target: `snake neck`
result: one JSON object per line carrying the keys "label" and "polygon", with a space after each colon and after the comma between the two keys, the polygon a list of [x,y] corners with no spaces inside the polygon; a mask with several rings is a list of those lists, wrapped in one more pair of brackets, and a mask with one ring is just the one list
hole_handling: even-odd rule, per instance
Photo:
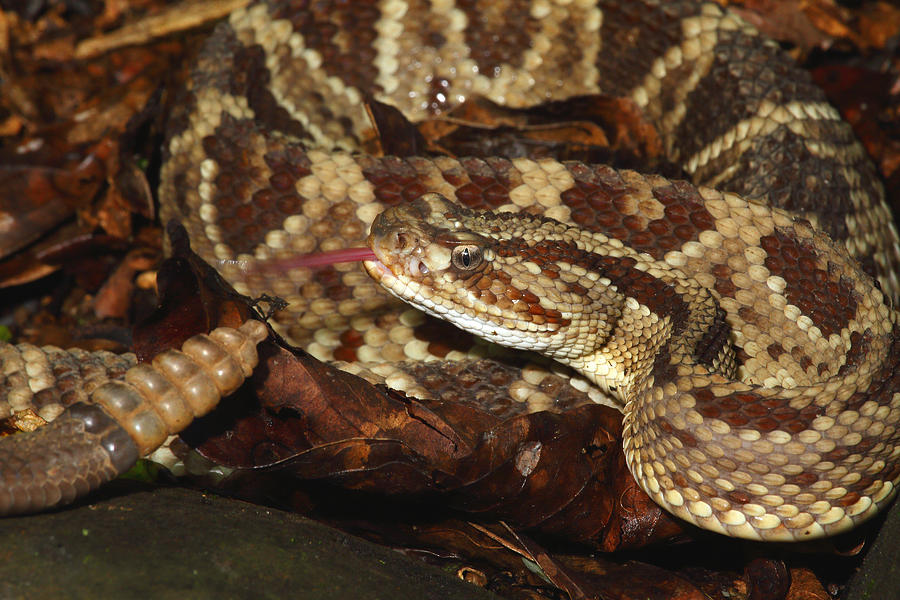
{"label": "snake neck", "polygon": [[601,234],[587,232],[545,217],[523,214],[476,212],[454,205],[438,194],[427,194],[414,202],[386,210],[375,221],[368,241],[378,260],[365,263],[370,275],[394,295],[424,311],[508,348],[535,351],[572,367],[609,394],[625,402],[661,377],[671,378],[677,365],[689,365],[730,378],[736,373],[735,352],[725,314],[710,291],[678,272]]}

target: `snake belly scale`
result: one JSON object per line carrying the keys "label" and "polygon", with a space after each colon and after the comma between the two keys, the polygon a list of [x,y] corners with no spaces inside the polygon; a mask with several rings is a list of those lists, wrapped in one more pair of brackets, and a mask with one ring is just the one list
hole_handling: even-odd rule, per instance
{"label": "snake belly scale", "polygon": [[[373,247],[394,251],[369,270],[397,296],[508,345],[542,351],[575,368],[571,384],[592,397],[625,402],[626,459],[643,488],[667,510],[707,529],[751,539],[793,540],[837,533],[869,517],[890,500],[900,477],[900,384],[897,318],[889,304],[898,294],[898,240],[876,173],[849,128],[805,75],[750,26],[714,4],[694,1],[513,0],[375,0],[356,2],[270,2],[237,11],[213,33],[200,55],[166,141],[160,189],[161,215],[186,223],[193,247],[245,294],[275,293],[291,303],[274,325],[313,354],[414,394],[428,392],[403,370],[403,361],[470,360],[499,351],[476,340],[473,350],[426,337],[434,322],[406,308],[354,264],[277,273],[240,264],[362,244],[378,214],[422,235],[373,235]],[[365,105],[368,98],[396,107],[413,123],[443,115],[472,96],[517,109],[594,93],[628,98],[657,129],[668,160],[680,166],[692,184],[589,164],[519,157],[384,157],[372,153],[374,133]],[[538,410],[549,400],[526,394],[540,377],[527,367],[513,397]],[[402,287],[384,274],[403,275],[413,275]]]}

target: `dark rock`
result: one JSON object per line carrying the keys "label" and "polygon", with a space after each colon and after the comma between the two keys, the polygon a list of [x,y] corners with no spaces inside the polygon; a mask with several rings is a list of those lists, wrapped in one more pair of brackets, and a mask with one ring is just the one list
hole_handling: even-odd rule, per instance
{"label": "dark rock", "polygon": [[185,489],[174,488],[148,489],[118,480],[105,498],[52,513],[0,520],[0,598],[225,598],[384,599],[391,598],[480,599],[497,598],[491,593],[458,580],[445,572],[385,548],[289,513]]}

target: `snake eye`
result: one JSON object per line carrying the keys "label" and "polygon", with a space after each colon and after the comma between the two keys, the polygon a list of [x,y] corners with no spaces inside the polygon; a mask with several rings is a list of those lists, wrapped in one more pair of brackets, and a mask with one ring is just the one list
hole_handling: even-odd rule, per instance
{"label": "snake eye", "polygon": [[452,262],[454,266],[461,270],[472,270],[478,267],[483,262],[483,254],[481,248],[475,245],[461,245],[454,248],[452,252]]}

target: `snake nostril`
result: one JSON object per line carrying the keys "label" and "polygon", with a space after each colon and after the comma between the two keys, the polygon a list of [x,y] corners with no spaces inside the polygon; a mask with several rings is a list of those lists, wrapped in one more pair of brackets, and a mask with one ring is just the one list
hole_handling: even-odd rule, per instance
{"label": "snake nostril", "polygon": [[398,231],[393,234],[396,250],[402,251],[408,248],[410,244],[410,240],[409,235],[404,232]]}

